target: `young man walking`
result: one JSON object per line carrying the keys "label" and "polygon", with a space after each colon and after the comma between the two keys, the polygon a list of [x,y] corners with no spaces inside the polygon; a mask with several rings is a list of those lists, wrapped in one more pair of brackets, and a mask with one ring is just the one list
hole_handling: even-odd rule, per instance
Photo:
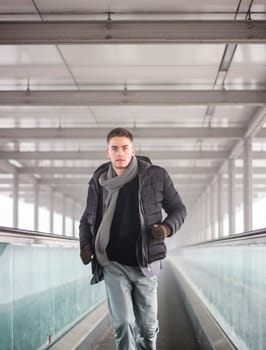
{"label": "young man walking", "polygon": [[[167,172],[164,168],[151,164],[148,158],[136,156],[133,141],[133,136],[127,129],[117,128],[110,131],[107,137],[107,145],[106,154],[110,161],[100,166],[93,175],[89,183],[86,209],[83,214],[80,223],[80,238],[81,258],[85,264],[92,263],[93,277],[91,283],[96,283],[104,279],[106,287],[108,304],[117,350],[156,350],[156,339],[158,331],[157,308],[157,276],[162,266],[162,260],[166,255],[165,238],[177,232],[185,220],[186,209]],[[165,218],[162,217],[162,208],[166,214]]]}

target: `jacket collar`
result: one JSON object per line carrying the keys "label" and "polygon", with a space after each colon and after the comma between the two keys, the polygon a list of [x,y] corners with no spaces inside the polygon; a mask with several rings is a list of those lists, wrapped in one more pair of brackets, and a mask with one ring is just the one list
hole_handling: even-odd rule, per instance
{"label": "jacket collar", "polygon": [[[139,168],[139,173],[141,174],[147,170],[151,165],[151,162],[149,158],[145,156],[139,156],[137,155],[136,157],[138,162]],[[94,177],[99,178],[100,175],[107,171],[110,165],[110,162],[105,162],[96,169],[93,175]]]}

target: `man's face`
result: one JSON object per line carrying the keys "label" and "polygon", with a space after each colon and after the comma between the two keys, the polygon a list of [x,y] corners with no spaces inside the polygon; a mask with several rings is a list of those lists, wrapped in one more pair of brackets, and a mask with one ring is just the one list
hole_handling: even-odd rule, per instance
{"label": "man's face", "polygon": [[119,174],[128,166],[132,158],[135,154],[135,150],[131,140],[128,138],[123,136],[121,137],[114,137],[110,139],[106,153],[107,157],[110,158],[113,167],[116,173]]}

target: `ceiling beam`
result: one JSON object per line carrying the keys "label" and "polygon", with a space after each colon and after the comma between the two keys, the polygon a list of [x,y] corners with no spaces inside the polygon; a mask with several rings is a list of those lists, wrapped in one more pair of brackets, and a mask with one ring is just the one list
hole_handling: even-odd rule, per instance
{"label": "ceiling beam", "polygon": [[[62,178],[56,178],[42,179],[41,178],[39,183],[43,185],[52,185],[61,186],[68,185],[80,187],[86,187],[88,183],[88,179],[86,178],[64,178],[60,177]],[[176,182],[177,186],[184,185],[207,185],[210,179],[206,178],[178,178],[180,179],[175,179],[175,184]],[[266,178],[263,183],[265,182],[266,184]],[[0,178],[0,182],[1,184],[1,180]],[[7,182],[9,181],[8,179]]]}
{"label": "ceiling beam", "polygon": [[9,105],[16,106],[20,105],[41,106],[47,106],[102,105],[207,105],[211,104],[220,105],[224,104],[227,105],[235,104],[252,105],[266,105],[266,90],[55,90],[37,90],[33,91],[7,90],[0,92],[0,105]]}
{"label": "ceiling beam", "polygon": [[[40,159],[55,160],[93,160],[106,161],[105,155],[104,151],[0,151],[0,159],[14,159],[19,160],[23,159],[34,160]],[[140,156],[142,154],[149,157],[154,160],[177,159],[226,159],[230,154],[226,151],[147,151],[139,153]],[[264,154],[265,157],[265,151]]]}
{"label": "ceiling beam", "polygon": [[[244,130],[240,128],[220,127],[213,128],[209,127],[202,127],[198,128],[188,127],[178,127],[158,128],[149,127],[147,128],[128,128],[134,135],[134,139],[142,138],[146,139],[155,138],[157,139],[166,138],[229,138],[238,139],[244,137]],[[18,140],[23,139],[63,139],[67,138],[74,139],[84,139],[88,140],[93,139],[99,139],[104,140],[110,129],[104,128],[65,128],[60,127],[56,128],[6,128],[0,129],[0,139],[14,139]],[[264,130],[264,136],[266,136],[266,130]]]}
{"label": "ceiling beam", "polygon": [[[106,161],[105,155],[103,151],[99,151],[95,150],[96,151],[0,151],[0,159],[7,160],[67,160],[95,160],[103,162]],[[195,159],[224,160],[228,158],[230,154],[228,151],[212,151],[214,150],[206,151],[177,151],[173,150],[167,151],[159,151],[144,151],[137,153],[140,155],[146,156],[150,158],[154,161],[169,159],[176,160],[180,159],[185,160]],[[252,159],[259,159],[266,160],[266,151],[252,151]]]}
{"label": "ceiling beam", "polygon": [[[39,179],[38,182],[41,185],[46,185],[62,187],[76,187],[87,188],[88,184],[88,178],[65,178],[61,177],[59,178],[47,178]],[[184,187],[184,184],[190,188],[200,186],[205,186],[210,182],[210,178],[196,178],[192,177],[180,178],[172,178],[174,183],[177,188]],[[253,185],[259,186],[263,184],[266,188],[266,177],[262,178],[254,178],[252,181]],[[12,179],[0,179],[0,185],[8,185],[12,186],[13,184]],[[237,177],[236,182],[237,185],[243,185],[243,180],[238,178]],[[228,187],[227,181],[224,181],[223,184],[224,188]],[[21,185],[28,182],[24,181],[20,181]],[[34,187],[32,184],[32,190]],[[28,187],[29,191],[31,189]]]}
{"label": "ceiling beam", "polygon": [[266,20],[201,20],[150,20],[146,21],[142,20],[107,20],[105,21],[95,20],[93,21],[0,21],[0,44],[38,44],[86,44],[103,43],[108,44],[135,43],[232,43],[266,43]]}
{"label": "ceiling beam", "polygon": [[[96,170],[96,166],[94,167],[90,167],[72,166],[74,167],[66,166],[61,167],[55,166],[42,166],[38,167],[27,167],[17,168],[19,174],[28,174],[51,175],[58,175],[63,174],[63,175],[67,174],[72,175],[85,175],[89,176]],[[219,168],[212,166],[206,166],[202,167],[194,166],[189,167],[179,166],[173,167],[169,166],[165,166],[171,176],[178,175],[178,174],[183,175],[183,174],[188,175],[211,174],[215,174]],[[266,175],[266,167],[257,167],[253,166],[252,169],[254,175]],[[236,174],[243,174],[243,168],[241,167],[236,167]]]}
{"label": "ceiling beam", "polygon": [[[69,185],[62,183],[62,185],[58,184],[55,190],[61,196],[63,194],[67,195],[71,192],[73,195],[77,195],[77,198],[81,197],[86,197],[86,190],[88,186],[87,184],[75,185]],[[179,193],[182,194],[182,197],[186,195],[194,195],[196,192],[201,193],[199,189],[205,189],[206,185],[198,183],[193,184],[185,183],[184,184],[178,183],[174,183],[175,186]],[[256,180],[253,184],[253,188],[256,193],[266,193],[266,181],[264,182]],[[4,188],[0,185],[0,192],[10,193],[12,196],[12,191],[13,187],[11,183],[6,183]],[[30,194],[34,192],[33,188],[24,187],[23,182],[20,186],[20,193],[23,192]],[[237,180],[236,186],[240,193],[243,187],[243,183],[241,181]],[[48,191],[41,190],[42,195],[47,194],[48,197],[49,195]],[[229,191],[225,184],[224,191]],[[47,186],[46,184],[42,186]]]}
{"label": "ceiling beam", "polygon": [[[69,179],[65,178],[67,179],[44,179],[40,180],[39,184],[42,185],[56,186],[57,188],[61,188],[61,192],[63,188],[63,190],[71,189],[76,188],[74,189],[83,188],[84,188],[85,192],[88,186],[88,182],[86,181],[77,181],[80,179]],[[194,179],[190,181],[190,179],[183,179],[179,181],[173,181],[175,187],[178,188],[186,186],[185,190],[188,188],[192,189],[196,187],[201,187],[205,186],[210,182],[205,179],[200,179],[200,181],[195,181],[198,179]],[[0,179],[0,189],[3,184],[4,187],[11,186],[12,188],[12,182],[9,180]],[[23,181],[19,184],[23,185]],[[27,189],[30,191],[30,188]]]}
{"label": "ceiling beam", "polygon": [[[26,174],[30,173],[44,175],[66,174],[77,175],[89,175],[93,173],[96,169],[96,167],[74,167],[76,166],[70,167],[60,167],[26,167],[18,168],[18,172],[21,174]],[[198,167],[194,166],[190,167],[183,167],[179,166],[173,167],[168,166],[164,168],[166,168],[170,174],[213,174],[217,171],[217,167]],[[263,172],[266,173],[266,167]]]}

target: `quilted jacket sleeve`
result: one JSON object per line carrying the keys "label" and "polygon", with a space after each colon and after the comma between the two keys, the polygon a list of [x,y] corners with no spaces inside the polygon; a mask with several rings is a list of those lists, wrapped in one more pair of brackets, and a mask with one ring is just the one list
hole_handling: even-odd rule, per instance
{"label": "quilted jacket sleeve", "polygon": [[163,194],[163,198],[162,205],[167,215],[164,221],[171,229],[171,235],[178,231],[183,223],[187,214],[186,208],[179,194],[175,188],[173,183],[167,171],[163,168],[164,183]]}
{"label": "quilted jacket sleeve", "polygon": [[82,248],[86,245],[89,245],[93,250],[93,238],[95,227],[96,216],[97,208],[98,201],[96,188],[95,183],[92,178],[89,184],[88,192],[87,197],[86,207],[80,220],[79,230],[80,242],[80,248]]}

